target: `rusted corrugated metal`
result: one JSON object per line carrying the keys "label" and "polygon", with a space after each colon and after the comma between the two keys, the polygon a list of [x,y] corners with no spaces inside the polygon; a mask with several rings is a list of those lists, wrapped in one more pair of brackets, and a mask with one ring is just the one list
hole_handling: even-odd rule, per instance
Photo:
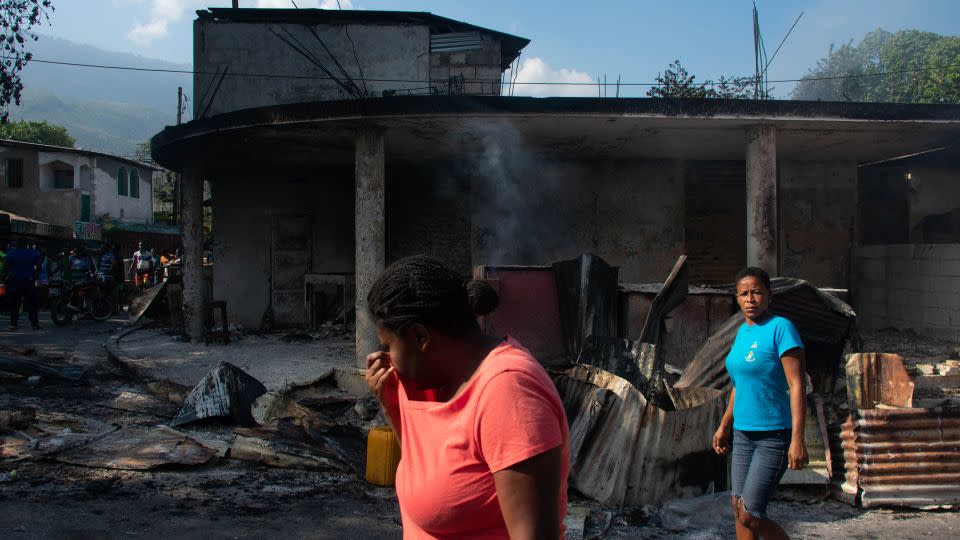
{"label": "rusted corrugated metal", "polygon": [[628,381],[609,372],[590,366],[578,365],[555,375],[554,379],[563,400],[570,424],[571,458],[570,485],[584,494],[605,504],[618,505],[660,504],[670,499],[695,496],[726,487],[726,460],[714,453],[711,446],[713,431],[722,417],[728,396],[726,392],[712,389],[694,388],[673,390],[677,410],[667,411],[653,405]]}
{"label": "rusted corrugated metal", "polygon": [[845,365],[848,401],[851,410],[862,409],[872,409],[881,404],[887,406],[908,408],[913,406],[913,396],[915,385],[904,366],[902,357],[895,354],[865,352],[850,354]]}
{"label": "rusted corrugated metal", "polygon": [[841,427],[839,436],[844,468],[844,492],[856,495],[864,507],[889,505],[925,508],[960,504],[960,405],[930,408],[874,409],[857,409]]}

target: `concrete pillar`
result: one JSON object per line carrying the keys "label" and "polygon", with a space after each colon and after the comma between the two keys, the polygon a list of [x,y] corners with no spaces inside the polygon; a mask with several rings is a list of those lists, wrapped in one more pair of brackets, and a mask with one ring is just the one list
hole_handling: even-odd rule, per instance
{"label": "concrete pillar", "polygon": [[198,163],[188,163],[182,176],[182,201],[181,212],[183,235],[182,272],[183,300],[183,318],[187,335],[194,341],[201,341],[204,336],[204,292],[202,272],[203,212],[202,208],[203,186],[203,173]]}
{"label": "concrete pillar", "polygon": [[385,210],[384,195],[385,185],[384,170],[385,162],[383,133],[378,131],[365,131],[358,135],[355,142],[355,257],[356,359],[357,367],[364,368],[366,355],[379,349],[373,318],[368,314],[367,295],[373,284],[385,268]]}
{"label": "concrete pillar", "polygon": [[746,245],[747,265],[763,268],[772,276],[778,275],[779,271],[777,193],[778,189],[777,172],[776,132],[775,126],[759,125],[748,127],[746,135],[746,195],[747,241]]}

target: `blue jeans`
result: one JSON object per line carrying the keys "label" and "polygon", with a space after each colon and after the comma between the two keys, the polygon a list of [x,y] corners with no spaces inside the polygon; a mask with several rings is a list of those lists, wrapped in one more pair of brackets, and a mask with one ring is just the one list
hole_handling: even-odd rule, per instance
{"label": "blue jeans", "polygon": [[744,509],[753,516],[762,519],[767,517],[766,511],[769,500],[787,468],[789,447],[791,439],[791,429],[771,431],[746,431],[734,430],[731,463],[732,495],[742,499]]}

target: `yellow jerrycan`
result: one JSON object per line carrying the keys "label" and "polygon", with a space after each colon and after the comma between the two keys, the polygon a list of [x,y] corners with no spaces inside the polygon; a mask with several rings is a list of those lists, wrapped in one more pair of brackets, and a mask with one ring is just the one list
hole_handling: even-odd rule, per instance
{"label": "yellow jerrycan", "polygon": [[373,427],[369,432],[367,442],[366,479],[370,483],[382,486],[394,486],[396,474],[401,452],[396,436],[390,426]]}

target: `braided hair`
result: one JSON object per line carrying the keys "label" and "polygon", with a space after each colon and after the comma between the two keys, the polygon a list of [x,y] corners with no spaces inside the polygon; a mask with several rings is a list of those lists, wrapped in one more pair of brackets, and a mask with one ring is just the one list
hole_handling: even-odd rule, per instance
{"label": "braided hair", "polygon": [[410,323],[419,323],[431,326],[452,335],[461,335],[477,327],[476,316],[488,314],[498,305],[498,294],[488,283],[474,280],[465,281],[457,271],[438,259],[423,255],[417,255],[398,260],[391,264],[375,282],[367,297],[368,307],[376,322],[385,328],[397,333]]}

